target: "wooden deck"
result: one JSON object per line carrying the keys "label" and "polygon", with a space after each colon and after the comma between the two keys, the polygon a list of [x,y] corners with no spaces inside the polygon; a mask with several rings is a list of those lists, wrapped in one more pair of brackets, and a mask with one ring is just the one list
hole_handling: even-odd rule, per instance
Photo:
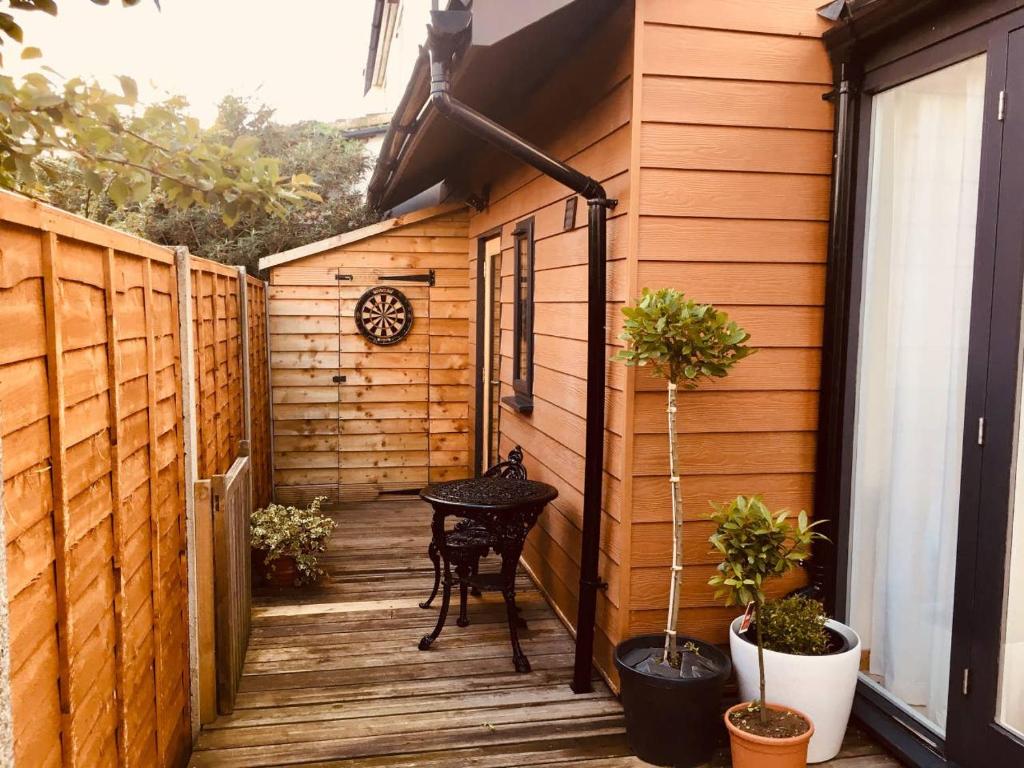
{"label": "wooden deck", "polygon": [[[430,652],[417,651],[417,642],[434,624],[437,609],[419,609],[432,583],[431,566],[425,555],[429,512],[424,504],[407,498],[348,505],[334,515],[339,523],[324,563],[330,577],[323,587],[284,593],[259,592],[254,602],[253,631],[235,712],[205,728],[189,765],[200,767],[311,765],[353,768],[438,768],[560,765],[605,768],[648,765],[628,754],[620,705],[599,679],[592,694],[576,696],[569,690],[573,645],[568,633],[526,577],[521,575],[520,600],[529,625],[522,642],[534,669],[527,675],[513,672],[502,603],[497,595],[471,600],[469,628],[457,628],[453,609],[445,630]],[[826,764],[835,768],[884,768],[898,764],[853,730],[841,758]],[[713,765],[728,766],[724,756]]]}

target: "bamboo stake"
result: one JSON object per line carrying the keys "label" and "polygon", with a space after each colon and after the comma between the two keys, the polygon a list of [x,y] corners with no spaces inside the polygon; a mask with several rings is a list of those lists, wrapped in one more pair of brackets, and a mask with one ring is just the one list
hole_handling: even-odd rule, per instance
{"label": "bamboo stake", "polygon": [[673,381],[667,381],[667,411],[669,454],[669,478],[671,494],[673,529],[672,554],[672,575],[670,584],[669,603],[663,661],[668,664],[670,655],[675,650],[682,574],[682,500],[679,486],[680,482],[676,458],[676,435],[675,431],[677,407],[677,384]]}

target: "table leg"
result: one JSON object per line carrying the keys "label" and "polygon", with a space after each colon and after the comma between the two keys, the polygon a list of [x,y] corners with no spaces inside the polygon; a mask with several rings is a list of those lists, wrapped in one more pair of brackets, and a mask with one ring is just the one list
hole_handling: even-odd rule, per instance
{"label": "table leg", "polygon": [[434,583],[430,595],[426,601],[419,603],[419,607],[426,609],[430,607],[438,592],[441,578],[440,561],[440,555],[437,546],[432,540],[428,548],[428,557],[433,564],[434,570]]}
{"label": "table leg", "polygon": [[442,594],[442,601],[436,626],[431,633],[422,637],[418,646],[421,651],[427,650],[437,638],[443,629],[446,622],[450,604],[453,581],[451,567],[444,541],[444,515],[435,511],[432,523],[433,540],[437,548],[443,565]]}
{"label": "table leg", "polygon": [[507,620],[512,648],[514,666],[517,672],[526,673],[531,671],[531,666],[521,647],[518,634],[518,629],[520,620],[515,600],[516,593],[515,584],[518,563],[522,548],[522,543],[517,546],[511,546],[503,547],[502,556],[502,575],[503,587],[502,591],[507,611]]}

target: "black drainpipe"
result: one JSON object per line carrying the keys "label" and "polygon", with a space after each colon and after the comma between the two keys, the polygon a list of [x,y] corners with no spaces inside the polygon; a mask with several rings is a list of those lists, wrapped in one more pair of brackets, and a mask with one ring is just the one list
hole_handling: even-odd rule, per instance
{"label": "black drainpipe", "polygon": [[473,14],[468,11],[432,11],[432,22],[428,31],[431,77],[429,101],[438,112],[463,129],[535,168],[586,198],[588,203],[588,300],[587,389],[581,568],[574,670],[572,690],[577,693],[591,692],[597,591],[605,586],[598,576],[598,567],[603,487],[606,349],[606,286],[607,210],[618,202],[609,198],[599,182],[549,155],[538,147],[452,97],[450,93],[450,65],[462,38],[468,33]]}

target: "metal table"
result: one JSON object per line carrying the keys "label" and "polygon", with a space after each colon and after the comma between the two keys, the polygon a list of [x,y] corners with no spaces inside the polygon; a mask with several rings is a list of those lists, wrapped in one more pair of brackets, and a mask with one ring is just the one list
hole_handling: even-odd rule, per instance
{"label": "metal table", "polygon": [[[432,505],[434,511],[431,525],[432,537],[443,564],[443,594],[438,621],[433,631],[420,640],[419,650],[427,650],[444,629],[450,605],[452,587],[457,583],[482,590],[501,591],[505,602],[515,669],[519,672],[530,672],[530,663],[520,647],[517,628],[519,622],[515,599],[515,582],[518,563],[526,538],[546,504],[558,496],[557,489],[547,484],[536,481],[498,477],[481,477],[430,485],[421,491],[419,496]],[[452,554],[446,545],[445,522],[449,516],[473,521],[485,527],[489,535],[488,545],[502,557],[501,573],[492,575],[476,575],[462,563],[456,563],[457,579],[452,576]]]}

